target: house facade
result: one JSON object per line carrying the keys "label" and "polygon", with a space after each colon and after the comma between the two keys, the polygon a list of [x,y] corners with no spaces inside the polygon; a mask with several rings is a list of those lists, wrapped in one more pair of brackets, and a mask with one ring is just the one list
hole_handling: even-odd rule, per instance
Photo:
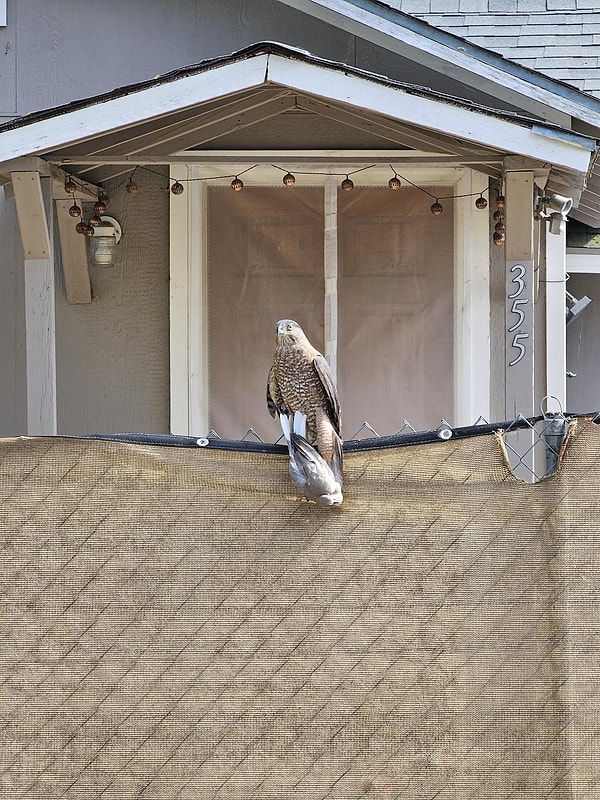
{"label": "house facade", "polygon": [[[296,318],[336,371],[344,412],[344,436],[350,438],[365,420],[380,434],[395,433],[407,420],[414,428],[435,428],[442,419],[459,426],[547,410],[594,411],[598,405],[593,353],[600,323],[593,230],[600,216],[595,169],[600,110],[591,61],[574,76],[544,68],[544,54],[527,56],[518,35],[502,58],[504,20],[490,7],[437,13],[433,4],[300,0],[212,3],[105,5],[86,10],[85,37],[78,5],[7,1],[0,38],[6,64],[0,85],[0,173],[5,195],[0,203],[2,372],[0,396],[2,435],[105,432],[138,430],[238,437],[250,428],[269,441],[280,435],[265,406],[264,388],[277,318]],[[565,8],[564,18],[580,20],[566,47],[588,47],[593,60],[594,14]],[[538,10],[516,13],[511,26],[542,40],[561,34],[539,31]],[[96,215],[101,223],[89,237],[75,230]]]}

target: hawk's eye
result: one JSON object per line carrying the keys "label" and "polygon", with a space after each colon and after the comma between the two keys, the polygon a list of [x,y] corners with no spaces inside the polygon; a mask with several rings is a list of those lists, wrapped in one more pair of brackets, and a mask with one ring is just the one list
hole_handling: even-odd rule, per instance
{"label": "hawk's eye", "polygon": [[292,331],[293,327],[291,324],[288,324],[287,326],[287,330],[290,331]]}

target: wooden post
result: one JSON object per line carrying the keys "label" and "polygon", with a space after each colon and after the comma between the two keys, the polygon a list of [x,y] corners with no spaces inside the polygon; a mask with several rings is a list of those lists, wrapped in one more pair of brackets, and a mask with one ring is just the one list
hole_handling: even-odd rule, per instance
{"label": "wooden post", "polygon": [[506,261],[506,380],[505,405],[506,418],[511,419],[519,414],[530,416],[534,414],[535,399],[534,391],[534,310],[533,207],[533,173],[529,171],[507,172],[505,189],[506,205],[505,213],[506,235],[505,253]]}
{"label": "wooden post", "polygon": [[[505,252],[506,264],[505,364],[506,368],[505,399],[505,418],[510,421],[520,415],[527,417],[533,416],[535,412],[534,347],[535,340],[534,319],[535,281],[534,269],[533,206],[533,173],[528,170],[506,173],[505,190],[506,205],[505,212],[506,236]],[[517,476],[528,482],[533,480],[535,472],[535,458],[534,445],[536,434],[528,429],[512,435],[511,448],[522,457],[512,463],[513,470]]]}
{"label": "wooden post", "polygon": [[68,209],[73,203],[72,199],[55,201],[57,215],[61,249],[61,257],[67,302],[71,304],[91,304],[91,287],[87,259],[86,242],[85,237],[77,233],[75,229],[77,220],[70,216]]}
{"label": "wooden post", "polygon": [[566,243],[566,233],[563,229],[558,235],[548,233],[548,223],[542,223],[546,231],[546,394],[548,398],[548,412],[566,411]]}
{"label": "wooden post", "polygon": [[[16,172],[11,174],[24,254],[26,332],[27,376],[27,429],[29,435],[55,435],[57,430],[55,333],[55,296],[54,263],[52,228],[47,223],[47,208],[38,172]],[[47,206],[52,214],[51,200]]]}

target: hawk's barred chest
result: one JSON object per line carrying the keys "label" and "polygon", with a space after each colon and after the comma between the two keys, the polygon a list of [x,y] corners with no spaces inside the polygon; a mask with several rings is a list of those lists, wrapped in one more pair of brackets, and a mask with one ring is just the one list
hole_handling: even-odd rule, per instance
{"label": "hawk's barred chest", "polygon": [[316,401],[320,404],[326,402],[326,397],[320,381],[315,371],[313,360],[318,353],[311,345],[290,342],[277,347],[274,356],[274,365],[277,382],[284,402],[293,406],[297,406],[307,412],[306,403],[313,405]]}

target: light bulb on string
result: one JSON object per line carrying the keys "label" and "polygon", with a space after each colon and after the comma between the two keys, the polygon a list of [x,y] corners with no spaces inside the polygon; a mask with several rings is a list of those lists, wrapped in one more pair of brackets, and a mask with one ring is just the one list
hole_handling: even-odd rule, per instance
{"label": "light bulb on string", "polygon": [[89,238],[94,236],[94,227],[88,223],[87,223],[84,228],[83,233],[84,236]]}
{"label": "light bulb on string", "polygon": [[496,204],[499,209],[503,209],[505,206],[505,199],[504,195],[500,194],[498,194],[496,198]]}
{"label": "light bulb on string", "polygon": [[487,200],[483,197],[482,193],[475,201],[475,207],[478,209],[482,210],[487,208],[488,204]]}
{"label": "light bulb on string", "polygon": [[101,199],[100,195],[98,199],[94,204],[93,209],[96,214],[103,214],[106,210],[106,206],[105,202]]}
{"label": "light bulb on string", "polygon": [[76,201],[75,201],[72,206],[68,209],[70,216],[71,216],[75,218],[80,217],[82,212]]}
{"label": "light bulb on string", "polygon": [[125,188],[128,193],[134,193],[138,191],[138,185],[133,179],[133,177],[130,177],[127,183]]}
{"label": "light bulb on string", "polygon": [[437,216],[441,215],[443,211],[443,207],[442,205],[437,198],[436,198],[435,202],[430,206],[431,213]]}
{"label": "light bulb on string", "polygon": [[110,200],[109,196],[103,191],[101,191],[99,197],[99,201],[105,205],[105,207],[109,205]]}
{"label": "light bulb on string", "polygon": [[85,230],[87,226],[85,222],[81,220],[82,221],[79,221],[75,227],[76,232],[83,235]]}
{"label": "light bulb on string", "polygon": [[389,179],[388,183],[388,187],[393,190],[396,191],[400,189],[402,184],[396,173],[395,173],[393,177]]}
{"label": "light bulb on string", "polygon": [[505,240],[505,235],[503,232],[495,231],[493,235],[493,240],[495,245],[500,246],[504,244]]}
{"label": "light bulb on string", "polygon": [[350,179],[348,175],[346,175],[346,178],[342,181],[341,186],[342,190],[346,191],[347,192],[352,191],[354,187],[354,182]]}
{"label": "light bulb on string", "polygon": [[102,220],[100,216],[98,214],[94,214],[89,220],[89,225],[96,227],[100,226],[102,224]]}
{"label": "light bulb on string", "polygon": [[177,195],[181,195],[184,191],[184,187],[179,181],[175,181],[170,188],[172,194]]}
{"label": "light bulb on string", "polygon": [[497,222],[498,221],[504,219],[504,210],[499,208],[493,213],[493,220]]}
{"label": "light bulb on string", "polygon": [[231,186],[232,190],[237,192],[242,190],[244,186],[243,182],[238,176],[234,176],[236,177],[231,181]]}
{"label": "light bulb on string", "polygon": [[283,176],[282,180],[284,185],[287,186],[291,186],[295,185],[296,181],[295,177],[292,173],[288,172]]}
{"label": "light bulb on string", "polygon": [[68,194],[73,194],[77,191],[77,186],[75,182],[72,177],[68,177],[65,181],[64,186],[65,192]]}

